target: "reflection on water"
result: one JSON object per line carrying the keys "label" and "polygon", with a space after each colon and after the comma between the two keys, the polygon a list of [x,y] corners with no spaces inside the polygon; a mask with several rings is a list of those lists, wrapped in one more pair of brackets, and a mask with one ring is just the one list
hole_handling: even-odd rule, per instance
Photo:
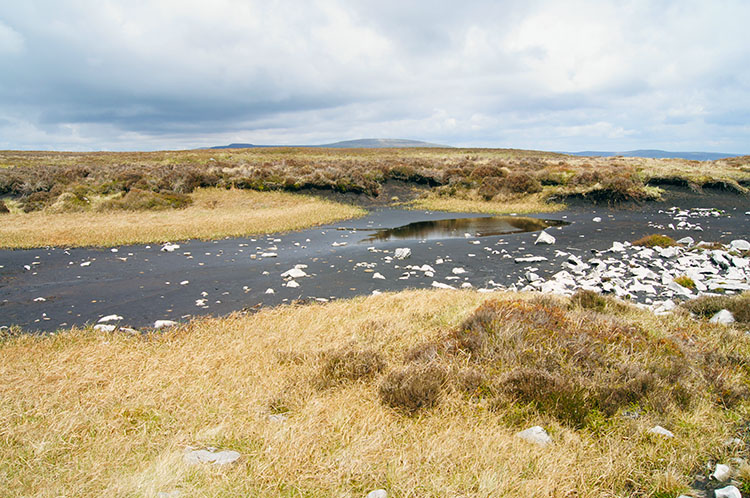
{"label": "reflection on water", "polygon": [[461,218],[431,221],[414,222],[397,228],[379,230],[364,241],[381,241],[397,239],[437,239],[457,237],[464,237],[467,233],[476,237],[492,236],[513,233],[539,231],[549,227],[562,226],[570,223],[558,220],[547,220],[525,217],[506,217],[491,217]]}

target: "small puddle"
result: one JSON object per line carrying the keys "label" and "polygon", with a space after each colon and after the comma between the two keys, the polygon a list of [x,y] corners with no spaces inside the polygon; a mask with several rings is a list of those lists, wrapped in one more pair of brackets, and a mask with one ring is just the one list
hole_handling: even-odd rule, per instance
{"label": "small puddle", "polygon": [[411,223],[400,227],[379,230],[363,241],[380,241],[404,239],[437,239],[465,237],[468,232],[471,236],[480,237],[493,236],[514,233],[539,231],[551,227],[569,225],[566,221],[520,217],[504,216],[500,217],[459,218],[431,221],[424,221]]}

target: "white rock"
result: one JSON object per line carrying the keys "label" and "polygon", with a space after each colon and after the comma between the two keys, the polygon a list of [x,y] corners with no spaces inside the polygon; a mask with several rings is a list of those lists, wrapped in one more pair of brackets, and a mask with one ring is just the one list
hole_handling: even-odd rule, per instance
{"label": "white rock", "polygon": [[722,488],[714,490],[715,496],[717,498],[743,498],[738,488],[732,485]]}
{"label": "white rock", "polygon": [[666,437],[667,438],[673,438],[674,434],[670,431],[658,425],[657,425],[647,431],[650,433]]}
{"label": "white rock", "polygon": [[301,285],[299,283],[294,280],[291,280],[286,283],[286,287],[291,288],[297,288]]}
{"label": "white rock", "polygon": [[735,319],[732,313],[728,310],[722,309],[714,315],[712,317],[709,321],[711,323],[730,324],[735,322]]}
{"label": "white rock", "polygon": [[423,272],[427,273],[428,272],[434,273],[435,271],[433,267],[429,265],[425,264],[418,268],[418,269]]}
{"label": "white rock", "polygon": [[113,315],[108,315],[103,317],[98,320],[98,323],[102,323],[112,321],[116,321],[123,320],[123,317],[115,314],[111,314]]}
{"label": "white rock", "polygon": [[154,323],[154,327],[155,329],[159,329],[173,326],[177,325],[177,322],[170,320],[156,320]]}
{"label": "white rock", "polygon": [[366,498],[387,498],[387,494],[386,490],[382,489],[378,489],[370,492],[366,495]]}
{"label": "white rock", "polygon": [[184,457],[185,462],[190,464],[205,463],[211,463],[217,465],[224,465],[234,462],[240,458],[240,453],[232,450],[226,450],[217,452],[206,450],[194,450],[186,453]]}
{"label": "white rock", "polygon": [[622,252],[625,250],[625,246],[621,243],[616,241],[614,241],[609,251],[614,252]]}
{"label": "white rock", "polygon": [[45,302],[46,300],[46,298],[42,297],[38,297],[33,299],[34,302]]}
{"label": "white rock", "polygon": [[432,285],[432,287],[443,289],[454,289],[455,291],[455,287],[451,286],[450,285],[435,281],[433,281],[431,285]]}
{"label": "white rock", "polygon": [[91,261],[87,261],[80,264],[81,267],[86,267],[91,265]]}
{"label": "white rock", "polygon": [[207,299],[203,298],[201,299],[199,299],[195,300],[195,305],[199,307],[206,306],[207,304]]}
{"label": "white rock", "polygon": [[188,279],[180,282],[180,285],[188,285],[189,283]]}
{"label": "white rock", "polygon": [[593,222],[598,223],[602,221],[601,217],[594,217],[592,220]]}
{"label": "white rock", "polygon": [[375,279],[380,279],[385,280],[385,277],[381,274],[379,272],[375,272],[372,278]]}
{"label": "white rock", "polygon": [[104,332],[112,332],[116,329],[116,325],[102,324],[98,324],[93,327],[94,330]]}
{"label": "white rock", "polygon": [[295,267],[281,274],[281,277],[297,278],[301,278],[307,276],[307,273],[302,270],[302,269]]}
{"label": "white rock", "polygon": [[517,263],[530,262],[530,263],[546,261],[549,260],[545,257],[541,256],[531,256],[529,257],[523,257],[515,258],[515,262]]}
{"label": "white rock", "polygon": [[466,271],[464,268],[458,267],[457,268],[453,268],[452,271],[453,274],[458,275],[466,273]]}
{"label": "white rock", "polygon": [[471,288],[473,287],[471,283],[467,282],[465,282],[461,284],[461,288],[468,289],[466,288]]}
{"label": "white rock", "polygon": [[174,252],[175,250],[180,248],[180,245],[168,242],[164,244],[160,250],[163,252]]}
{"label": "white rock", "polygon": [[676,243],[691,246],[694,244],[694,239],[691,237],[687,236],[676,241]]}
{"label": "white rock", "polygon": [[334,242],[333,241],[332,246],[337,247],[342,246],[346,246],[347,244],[347,242]]}
{"label": "white rock", "polygon": [[750,250],[750,242],[746,241],[747,240],[737,239],[739,240],[734,240],[730,243],[730,247],[735,250],[742,251],[746,251]]}
{"label": "white rock", "polygon": [[263,293],[268,294],[275,294],[275,293],[274,289],[270,288],[269,288]]}
{"label": "white rock", "polygon": [[398,248],[395,250],[394,257],[397,259],[406,259],[410,257],[411,255],[411,249],[409,248]]}
{"label": "white rock", "polygon": [[535,246],[537,244],[546,244],[548,245],[555,244],[556,240],[553,236],[544,231],[542,231],[539,235],[535,242]]}
{"label": "white rock", "polygon": [[541,446],[546,446],[552,443],[552,439],[548,434],[545,429],[540,426],[534,426],[516,434],[516,436],[529,442],[537,444]]}
{"label": "white rock", "polygon": [[272,257],[277,257],[278,255],[277,253],[273,252],[263,252],[262,254],[261,252],[261,257],[271,258]]}
{"label": "white rock", "polygon": [[724,464],[717,464],[714,472],[709,476],[713,478],[720,482],[725,482],[730,479],[730,474],[731,470],[729,466]]}

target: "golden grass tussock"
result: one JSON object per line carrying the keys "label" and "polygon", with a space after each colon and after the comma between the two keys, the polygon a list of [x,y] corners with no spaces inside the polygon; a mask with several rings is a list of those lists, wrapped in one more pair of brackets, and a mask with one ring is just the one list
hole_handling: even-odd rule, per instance
{"label": "golden grass tussock", "polygon": [[495,199],[487,200],[475,198],[465,198],[449,196],[431,195],[412,201],[408,205],[411,209],[454,212],[469,212],[491,214],[505,214],[516,213],[520,214],[541,213],[548,213],[560,211],[566,208],[565,203],[555,202],[549,202],[544,194],[537,193],[533,194],[515,196],[509,199]]}
{"label": "golden grass tussock", "polygon": [[0,229],[0,248],[25,248],[45,246],[107,246],[140,243],[156,243],[173,240],[204,239],[261,234],[300,229],[363,215],[365,210],[352,206],[293,193],[216,189],[197,189],[190,196],[192,203],[187,208],[150,211],[121,211],[52,213],[44,211],[21,214],[5,214]]}
{"label": "golden grass tussock", "polygon": [[[676,497],[706,463],[738,456],[720,442],[741,432],[748,415],[746,398],[722,405],[707,373],[723,378],[729,388],[748,381],[739,358],[749,352],[748,339],[739,331],[692,320],[685,315],[659,318],[626,305],[616,313],[597,313],[571,305],[567,300],[541,299],[513,294],[486,295],[465,291],[408,291],[322,304],[293,305],[261,310],[257,314],[200,319],[166,332],[140,336],[76,329],[51,336],[7,336],[0,344],[0,480],[4,496],[152,496],[179,489],[183,496],[262,496],[361,497],[374,488],[385,487],[391,496],[648,496],[657,492]],[[607,412],[594,402],[611,375],[637,375],[632,367],[643,366],[657,389]],[[181,456],[187,447],[210,447],[240,451],[239,462],[221,467],[186,464]],[[557,384],[578,393],[583,424],[562,415],[568,409],[550,401]],[[514,437],[517,431],[536,424],[546,427],[555,443],[543,449]],[[681,404],[672,398],[668,381],[688,382],[690,403]],[[667,440],[647,432],[656,423],[669,427],[677,437]],[[541,387],[537,393],[524,388],[522,376]],[[670,364],[683,361],[687,371],[674,373]],[[621,416],[624,408],[641,413],[637,419]],[[332,380],[321,389],[321,378]]]}

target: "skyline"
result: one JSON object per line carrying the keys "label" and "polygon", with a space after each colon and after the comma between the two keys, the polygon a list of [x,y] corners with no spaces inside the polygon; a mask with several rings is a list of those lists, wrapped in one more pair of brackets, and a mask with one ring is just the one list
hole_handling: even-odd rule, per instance
{"label": "skyline", "polygon": [[750,16],[750,4],[741,1],[705,2],[479,1],[457,6],[450,2],[411,3],[383,2],[247,2],[224,0],[210,4],[198,2],[28,2],[0,6],[0,148],[27,150],[147,150],[186,149],[236,143],[313,145],[368,137],[413,139],[453,146],[511,148],[567,151],[656,149],[750,154],[750,35],[743,24]]}

